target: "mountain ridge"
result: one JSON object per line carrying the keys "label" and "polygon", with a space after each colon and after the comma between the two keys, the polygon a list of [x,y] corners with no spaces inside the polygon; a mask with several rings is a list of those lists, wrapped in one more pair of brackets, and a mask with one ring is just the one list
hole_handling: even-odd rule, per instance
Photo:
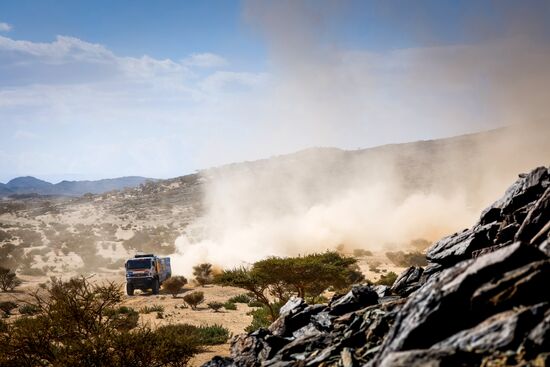
{"label": "mountain ridge", "polygon": [[10,180],[6,183],[0,183],[0,195],[25,194],[53,195],[66,196],[80,196],[87,193],[96,194],[101,194],[109,191],[135,187],[146,182],[152,181],[156,181],[156,179],[139,176],[125,176],[114,178],[95,180],[77,180],[73,181],[65,180],[59,182],[55,184],[32,176],[20,176]]}

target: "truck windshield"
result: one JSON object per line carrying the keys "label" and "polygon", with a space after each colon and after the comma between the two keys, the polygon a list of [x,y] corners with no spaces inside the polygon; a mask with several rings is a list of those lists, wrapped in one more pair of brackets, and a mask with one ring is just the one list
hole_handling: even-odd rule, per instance
{"label": "truck windshield", "polygon": [[151,266],[151,259],[134,259],[132,260],[128,260],[127,263],[127,269],[149,269]]}

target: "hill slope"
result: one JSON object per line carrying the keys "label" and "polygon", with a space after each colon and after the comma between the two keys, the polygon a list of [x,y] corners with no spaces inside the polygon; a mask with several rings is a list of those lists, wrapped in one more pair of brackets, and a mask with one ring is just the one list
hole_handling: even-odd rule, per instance
{"label": "hill slope", "polygon": [[547,163],[550,154],[548,125],[526,128],[505,129],[453,138],[387,146],[351,151],[329,148],[316,148],[263,160],[227,165],[172,179],[145,183],[137,187],[77,198],[26,197],[0,201],[0,266],[16,267],[27,274],[91,271],[120,271],[123,260],[138,249],[173,255],[176,272],[183,272],[198,261],[210,261],[224,266],[269,255],[289,255],[345,246],[347,250],[377,246],[406,246],[408,241],[420,238],[433,240],[467,225],[517,174]]}

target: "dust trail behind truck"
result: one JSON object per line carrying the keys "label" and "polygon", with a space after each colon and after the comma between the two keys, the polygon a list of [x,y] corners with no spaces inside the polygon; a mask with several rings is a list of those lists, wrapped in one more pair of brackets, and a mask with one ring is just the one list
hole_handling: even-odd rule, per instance
{"label": "dust trail behind truck", "polygon": [[137,254],[132,258],[127,260],[125,264],[126,272],[126,286],[127,294],[131,296],[133,295],[135,289],[139,289],[144,292],[151,289],[153,294],[158,294],[162,283],[171,277],[171,266],[169,257],[159,257],[153,254]]}

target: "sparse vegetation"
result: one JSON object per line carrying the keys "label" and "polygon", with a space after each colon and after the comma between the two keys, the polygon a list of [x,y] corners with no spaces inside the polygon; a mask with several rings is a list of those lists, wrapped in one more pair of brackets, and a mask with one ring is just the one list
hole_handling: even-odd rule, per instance
{"label": "sparse vegetation", "polygon": [[238,268],[227,270],[216,276],[215,281],[218,284],[243,288],[252,294],[254,298],[262,307],[261,311],[255,310],[258,320],[252,322],[256,325],[264,324],[264,320],[259,316],[268,311],[270,322],[278,316],[278,304],[283,304],[293,295],[304,298],[308,297],[312,299],[319,297],[324,290],[331,286],[337,289],[343,289],[352,284],[362,281],[364,278],[357,265],[357,259],[344,256],[336,252],[328,252],[320,254],[313,254],[301,257],[287,258],[272,257],[255,263],[251,268]]}
{"label": "sparse vegetation", "polygon": [[210,302],[207,304],[209,308],[210,308],[215,312],[219,312],[219,310],[225,305],[221,302],[213,301],[214,302]]}
{"label": "sparse vegetation", "polygon": [[165,281],[163,284],[163,288],[173,296],[173,298],[176,298],[178,294],[182,293],[184,285],[187,284],[187,280],[185,277],[181,276],[173,276]]}
{"label": "sparse vegetation", "polygon": [[5,366],[125,366],[129,367],[154,366],[185,366],[191,357],[202,350],[204,344],[211,343],[226,342],[229,332],[216,325],[211,329],[177,325],[163,326],[153,330],[146,326],[130,322],[119,323],[121,319],[129,320],[128,315],[135,321],[136,313],[131,308],[117,307],[123,296],[118,286],[114,284],[98,285],[90,284],[86,278],[78,278],[65,282],[54,278],[49,284],[32,294],[35,310],[39,310],[32,317],[24,316],[11,323],[3,323],[0,329],[0,365]]}
{"label": "sparse vegetation", "polygon": [[406,253],[402,251],[398,251],[394,252],[386,252],[386,257],[393,263],[397,266],[403,267],[418,266],[427,266],[427,261],[425,255],[417,251],[411,252]]}
{"label": "sparse vegetation", "polygon": [[27,315],[31,316],[36,314],[40,312],[40,308],[38,306],[31,304],[25,304],[19,307],[19,313],[22,315]]}
{"label": "sparse vegetation", "polygon": [[251,301],[251,297],[250,297],[246,294],[242,293],[244,294],[240,294],[229,299],[228,302],[233,303],[242,303],[247,304]]}
{"label": "sparse vegetation", "polygon": [[183,298],[184,301],[191,309],[196,310],[198,306],[204,302],[204,293],[199,291],[195,291],[185,295]]}
{"label": "sparse vegetation", "polygon": [[195,277],[195,281],[201,286],[203,286],[212,282],[212,264],[207,263],[203,263],[193,267],[193,274]]}
{"label": "sparse vegetation", "polygon": [[4,293],[5,292],[12,291],[23,282],[18,278],[14,272],[7,268],[0,267],[0,287]]}
{"label": "sparse vegetation", "polygon": [[381,262],[377,260],[369,260],[368,262],[369,270],[372,272],[376,273],[380,273],[381,270],[380,269]]}
{"label": "sparse vegetation", "polygon": [[376,282],[377,285],[381,285],[392,286],[398,276],[395,272],[389,272],[386,274],[381,275],[380,279]]}
{"label": "sparse vegetation", "polygon": [[142,307],[139,311],[140,312],[138,313],[147,314],[155,312],[164,312],[164,306],[160,305],[153,305],[151,306],[146,306]]}
{"label": "sparse vegetation", "polygon": [[230,310],[237,310],[237,307],[235,303],[228,301],[222,304],[224,309],[229,311]]}

